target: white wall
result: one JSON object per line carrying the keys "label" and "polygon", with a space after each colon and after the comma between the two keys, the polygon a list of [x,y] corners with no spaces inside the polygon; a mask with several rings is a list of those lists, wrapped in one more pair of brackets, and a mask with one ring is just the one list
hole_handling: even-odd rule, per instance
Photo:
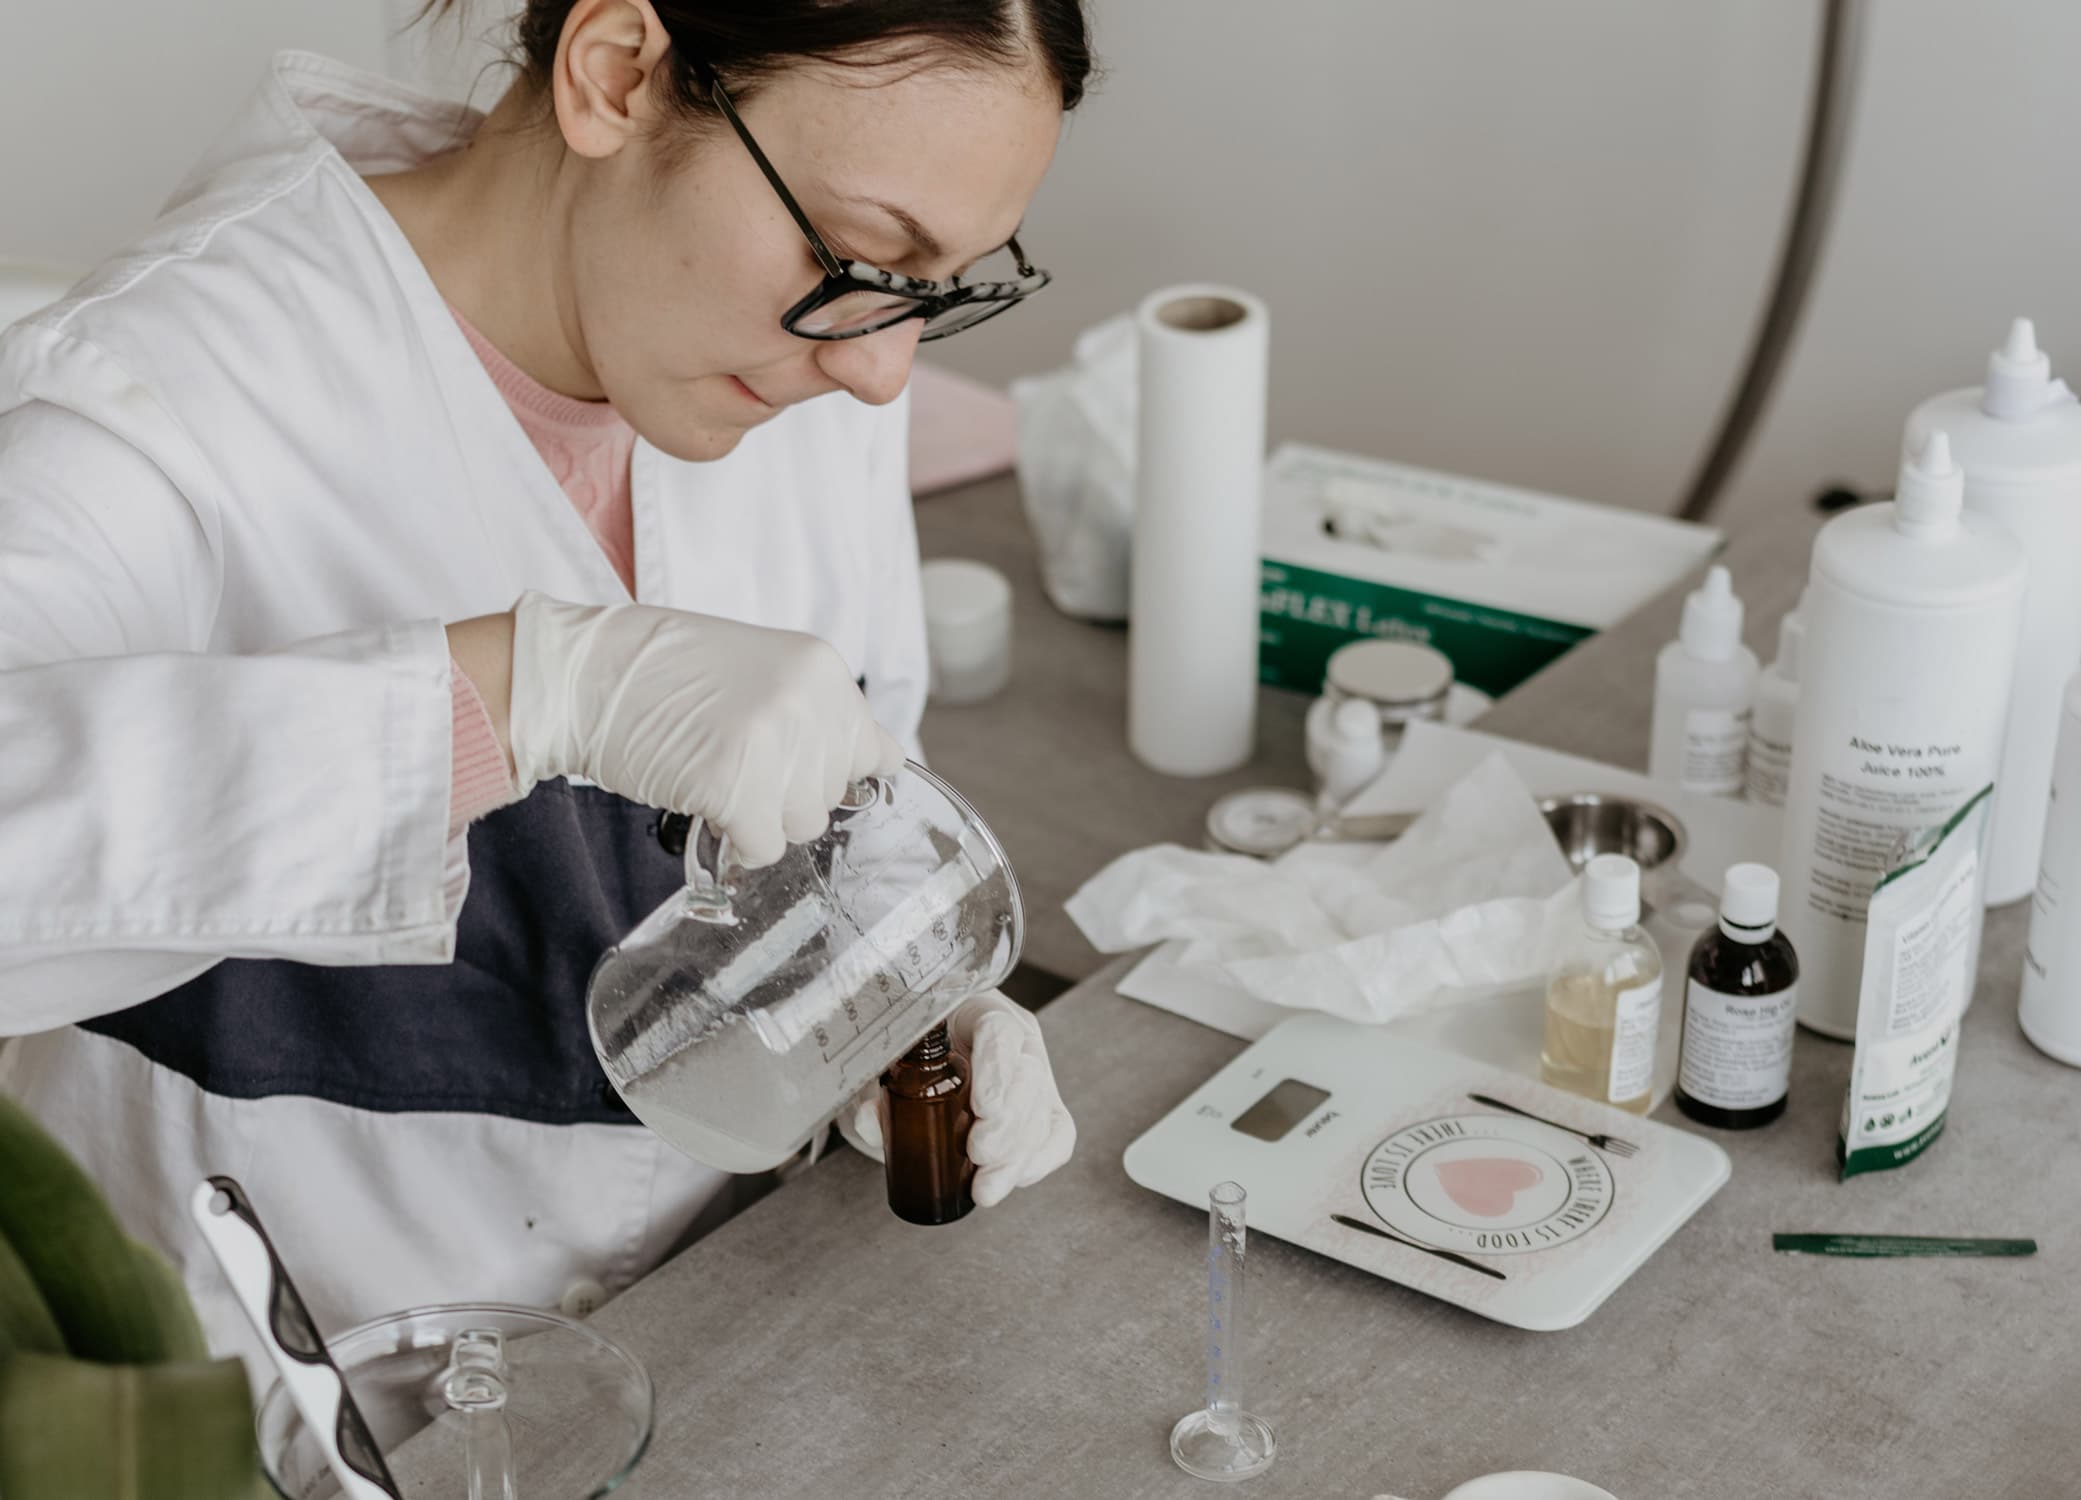
{"label": "white wall", "polygon": [[[1275,315],[1274,437],[1304,438],[1629,505],[1666,509],[1686,483],[1742,359],[1785,218],[1812,64],[1817,0],[1278,0],[1093,0],[1108,77],[1075,121],[1025,238],[1059,280],[1040,303],[934,352],[954,366],[995,379],[1060,362],[1075,330],[1177,279],[1228,279],[1267,296]],[[1930,390],[1970,381],[2013,312],[2031,312],[2059,364],[2081,374],[2081,203],[2067,162],[2081,133],[2081,8],[2066,0],[1874,0],[1845,191],[1819,281],[1783,384],[1733,489],[1729,514],[1798,504],[1831,477],[1884,487],[1905,410]],[[500,86],[479,43],[395,29],[416,0],[117,0],[87,23],[73,6],[15,7],[0,71],[0,253],[83,260],[116,243],[143,218],[247,90],[272,47],[302,44],[488,100]],[[501,0],[476,0],[476,32]]]}
{"label": "white wall", "polygon": [[276,48],[300,45],[364,65],[380,66],[385,25],[379,6],[361,0],[116,0],[99,5],[9,4],[0,27],[0,222],[0,256],[79,264],[97,259],[147,222],[197,154],[233,116]]}
{"label": "white wall", "polygon": [[[1095,0],[1109,77],[1074,123],[1023,242],[1059,279],[1046,316],[1027,308],[944,348],[951,363],[993,378],[1063,359],[1074,330],[1168,281],[1226,278],[1266,296],[1275,317],[1272,432],[1629,505],[1669,509],[1685,488],[1742,362],[1779,242],[1799,153],[1819,4],[1686,0]],[[2081,376],[2081,203],[2072,162],[2081,133],[2081,8],[2066,0],[1873,0],[1846,185],[1815,293],[1773,406],[1730,491],[1727,515],[1801,503],[1832,476],[1888,487],[1902,419],[1923,394],[1975,380],[2014,313],[2034,314],[2057,363]]]}
{"label": "white wall", "polygon": [[90,8],[62,4],[9,7],[0,26],[0,199],[0,257],[80,265],[100,257],[146,223],[192,161],[248,98],[274,50],[302,47],[486,104],[497,95],[501,74],[483,70],[495,53],[479,37],[505,13],[506,0],[472,0],[467,17],[412,27],[419,0],[110,0]]}

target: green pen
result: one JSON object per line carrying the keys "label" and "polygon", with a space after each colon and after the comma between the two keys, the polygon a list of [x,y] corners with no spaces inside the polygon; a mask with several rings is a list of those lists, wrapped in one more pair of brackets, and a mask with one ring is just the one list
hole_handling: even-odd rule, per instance
{"label": "green pen", "polygon": [[1975,1257],[2020,1257],[2034,1255],[2039,1247],[2034,1239],[1816,1233],[1773,1234],[1773,1249],[1780,1253],[1807,1254],[1857,1258],[1899,1258],[1929,1256]]}

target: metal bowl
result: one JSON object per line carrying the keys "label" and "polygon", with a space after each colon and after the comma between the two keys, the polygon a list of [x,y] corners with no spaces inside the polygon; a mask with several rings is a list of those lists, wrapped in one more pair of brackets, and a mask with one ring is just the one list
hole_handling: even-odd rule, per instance
{"label": "metal bowl", "polygon": [[1580,872],[1592,858],[1608,853],[1631,857],[1646,875],[1666,865],[1674,871],[1686,848],[1686,833],[1680,820],[1666,809],[1641,801],[1603,793],[1582,792],[1540,799],[1539,807],[1572,868]]}

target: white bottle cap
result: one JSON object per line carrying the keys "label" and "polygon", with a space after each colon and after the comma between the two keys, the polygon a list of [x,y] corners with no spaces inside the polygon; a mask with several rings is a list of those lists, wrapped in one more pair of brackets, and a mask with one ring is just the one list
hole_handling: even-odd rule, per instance
{"label": "white bottle cap", "polygon": [[1385,734],[1378,709],[1370,702],[1352,699],[1334,704],[1322,753],[1321,790],[1333,805],[1340,805],[1352,798],[1378,777],[1386,762]]}
{"label": "white bottle cap", "polygon": [[2032,321],[2027,318],[2014,319],[2004,346],[1990,354],[1985,386],[1982,395],[1982,409],[1989,415],[2002,420],[2027,420],[2045,407],[2056,395],[2048,356],[2038,349]]}
{"label": "white bottle cap", "polygon": [[1795,608],[1780,619],[1777,653],[1773,666],[1778,675],[1785,681],[1795,683],[1799,680],[1800,657],[1806,633],[1804,610],[1806,598],[1804,590]]}
{"label": "white bottle cap", "polygon": [[1895,526],[1904,535],[1933,540],[1945,538],[1957,532],[1963,501],[1963,472],[1952,459],[1948,435],[1940,429],[1932,431],[1921,451],[1903,461],[1895,499]]}
{"label": "white bottle cap", "polygon": [[1720,919],[1721,930],[1728,936],[1743,943],[1759,944],[1769,939],[1776,929],[1780,882],[1777,873],[1770,867],[1755,863],[1741,863],[1729,867],[1724,877]]}
{"label": "white bottle cap", "polygon": [[1378,706],[1388,721],[1400,721],[1431,706],[1442,707],[1455,679],[1452,660],[1436,648],[1413,642],[1369,638],[1339,647],[1327,660],[1325,672],[1326,690],[1337,696],[1366,699]]}
{"label": "white bottle cap", "polygon": [[1685,653],[1694,659],[1712,662],[1727,660],[1734,656],[1740,645],[1744,614],[1743,602],[1731,591],[1731,574],[1725,566],[1716,565],[1709,569],[1703,586],[1686,596],[1679,638]]}
{"label": "white bottle cap", "polygon": [[1583,871],[1582,910],[1588,924],[1601,930],[1618,931],[1637,925],[1640,913],[1640,870],[1635,861],[1626,856],[1606,854],[1593,858]]}
{"label": "white bottle cap", "polygon": [[1336,704],[1332,712],[1330,722],[1332,744],[1338,752],[1379,746],[1383,737],[1383,728],[1378,711],[1370,702],[1358,699],[1347,699]]}

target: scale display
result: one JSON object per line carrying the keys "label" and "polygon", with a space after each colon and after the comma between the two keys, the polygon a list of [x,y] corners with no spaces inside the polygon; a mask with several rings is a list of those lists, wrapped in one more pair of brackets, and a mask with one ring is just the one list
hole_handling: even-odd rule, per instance
{"label": "scale display", "polygon": [[1315,1014],[1289,1019],[1245,1051],[1128,1148],[1123,1164],[1137,1184],[1197,1207],[1214,1181],[1234,1178],[1249,1191],[1254,1228],[1520,1328],[1555,1331],[1582,1322],[1728,1179],[1726,1153],[1707,1140],[1382,1031]]}

